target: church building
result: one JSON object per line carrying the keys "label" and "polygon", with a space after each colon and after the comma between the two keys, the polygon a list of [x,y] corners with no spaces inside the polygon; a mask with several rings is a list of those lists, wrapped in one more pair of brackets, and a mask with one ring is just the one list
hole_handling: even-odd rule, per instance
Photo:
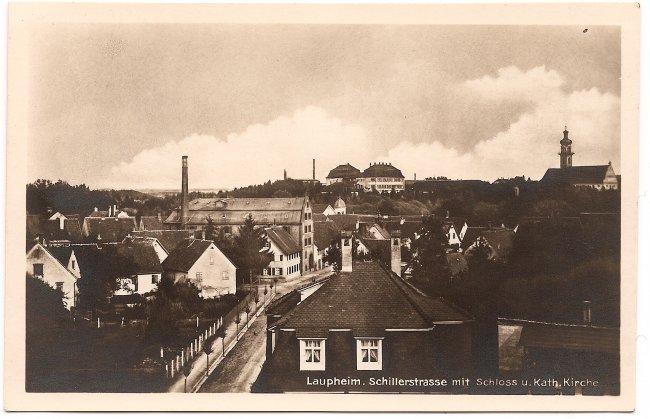
{"label": "church building", "polygon": [[572,141],[568,136],[569,132],[565,125],[564,136],[560,143],[561,147],[560,152],[560,168],[548,168],[540,182],[550,184],[569,184],[578,187],[587,187],[602,190],[619,189],[619,180],[611,164],[611,160],[607,165],[585,166],[572,166],[572,158],[575,153],[571,151]]}

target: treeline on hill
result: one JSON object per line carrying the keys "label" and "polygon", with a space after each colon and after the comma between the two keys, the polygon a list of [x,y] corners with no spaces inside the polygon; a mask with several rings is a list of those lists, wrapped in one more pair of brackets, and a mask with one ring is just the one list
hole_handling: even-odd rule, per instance
{"label": "treeline on hill", "polygon": [[[479,181],[439,181],[423,182],[408,186],[404,193],[380,194],[376,192],[360,193],[342,185],[325,186],[291,179],[281,180],[214,193],[190,192],[190,199],[201,197],[297,197],[308,195],[313,203],[333,203],[339,196],[345,200],[348,213],[392,215],[422,215],[433,214],[444,216],[464,217],[473,225],[486,225],[490,222],[515,226],[523,216],[576,216],[582,212],[620,212],[620,190],[599,191],[587,188],[548,186],[520,177],[494,183]],[[63,181],[40,180],[27,186],[27,212],[34,214],[45,214],[49,208],[67,213],[89,214],[95,206],[103,210],[112,204],[138,215],[155,215],[159,212],[166,215],[180,205],[180,194],[173,194],[157,197],[130,190],[91,190],[85,185],[71,185]]]}

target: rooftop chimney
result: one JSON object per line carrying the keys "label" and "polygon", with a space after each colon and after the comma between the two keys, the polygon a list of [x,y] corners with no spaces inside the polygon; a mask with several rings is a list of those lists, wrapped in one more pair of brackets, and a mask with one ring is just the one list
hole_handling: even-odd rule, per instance
{"label": "rooftop chimney", "polygon": [[391,270],[400,277],[401,275],[401,244],[400,240],[401,234],[399,230],[391,231],[390,247],[391,249]]}
{"label": "rooftop chimney", "polygon": [[65,216],[64,218],[63,216],[59,218],[59,226],[60,230],[64,230],[65,226]]}
{"label": "rooftop chimney", "polygon": [[182,156],[182,178],[181,201],[181,228],[184,229],[186,228],[186,224],[189,217],[188,178],[188,165],[187,156]]}
{"label": "rooftop chimney", "polygon": [[588,326],[591,326],[592,321],[591,319],[592,315],[591,306],[591,301],[587,300],[586,300],[584,301],[583,302],[583,323]]}
{"label": "rooftop chimney", "polygon": [[343,272],[352,272],[352,233],[349,231],[341,231],[341,253],[342,257],[341,270]]}

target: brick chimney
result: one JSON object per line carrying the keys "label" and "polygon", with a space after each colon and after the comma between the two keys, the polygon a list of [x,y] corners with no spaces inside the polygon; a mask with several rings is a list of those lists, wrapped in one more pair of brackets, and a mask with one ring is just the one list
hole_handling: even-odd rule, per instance
{"label": "brick chimney", "polygon": [[315,171],[316,169],[315,164],[315,158],[313,158],[312,161],[312,180],[316,181]]}
{"label": "brick chimney", "polygon": [[401,234],[399,230],[392,230],[391,233],[390,245],[391,253],[391,270],[400,277],[401,275],[401,239],[400,241]]}
{"label": "brick chimney", "polygon": [[341,253],[342,257],[341,270],[343,272],[352,272],[352,240],[353,240],[351,231],[341,231]]}
{"label": "brick chimney", "polygon": [[181,228],[184,229],[186,228],[186,224],[189,217],[188,178],[188,156],[182,156],[182,178],[181,201],[181,215],[180,219],[181,223]]}

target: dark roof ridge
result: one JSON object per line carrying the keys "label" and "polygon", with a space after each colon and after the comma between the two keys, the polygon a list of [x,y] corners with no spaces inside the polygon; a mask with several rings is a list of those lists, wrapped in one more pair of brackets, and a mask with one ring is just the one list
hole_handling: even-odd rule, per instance
{"label": "dark roof ridge", "polygon": [[496,321],[526,323],[533,324],[553,326],[568,327],[572,327],[590,329],[618,330],[621,329],[616,327],[598,326],[586,324],[577,324],[565,323],[549,322],[532,320],[522,319],[514,319],[498,317]]}

